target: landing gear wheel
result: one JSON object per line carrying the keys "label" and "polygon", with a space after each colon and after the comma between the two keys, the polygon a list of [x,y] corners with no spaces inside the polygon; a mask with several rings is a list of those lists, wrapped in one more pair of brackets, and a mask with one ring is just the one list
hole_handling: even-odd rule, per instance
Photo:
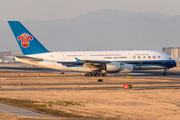
{"label": "landing gear wheel", "polygon": [[92,77],[95,77],[97,75],[94,73],[92,73]]}
{"label": "landing gear wheel", "polygon": [[163,75],[168,75],[167,70],[168,69],[164,69]]}
{"label": "landing gear wheel", "polygon": [[101,75],[98,73],[95,75],[98,77]]}
{"label": "landing gear wheel", "polygon": [[168,73],[167,72],[163,72],[163,75],[168,75]]}
{"label": "landing gear wheel", "polygon": [[105,77],[106,77],[106,73],[103,73],[102,76]]}

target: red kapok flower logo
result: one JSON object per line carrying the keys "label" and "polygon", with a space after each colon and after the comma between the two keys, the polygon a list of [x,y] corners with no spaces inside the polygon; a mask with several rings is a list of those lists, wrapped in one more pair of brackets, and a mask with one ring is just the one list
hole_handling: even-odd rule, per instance
{"label": "red kapok flower logo", "polygon": [[33,37],[29,35],[27,34],[29,33],[23,33],[25,34],[21,33],[23,34],[17,37],[18,42],[20,39],[21,41],[21,45],[25,48],[27,48],[29,45],[29,41],[34,39],[33,38]]}

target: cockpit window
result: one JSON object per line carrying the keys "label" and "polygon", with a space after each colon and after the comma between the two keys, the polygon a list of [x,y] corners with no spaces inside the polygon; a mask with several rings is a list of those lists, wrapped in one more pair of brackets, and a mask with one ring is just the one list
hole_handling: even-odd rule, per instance
{"label": "cockpit window", "polygon": [[171,60],[173,58],[168,58]]}

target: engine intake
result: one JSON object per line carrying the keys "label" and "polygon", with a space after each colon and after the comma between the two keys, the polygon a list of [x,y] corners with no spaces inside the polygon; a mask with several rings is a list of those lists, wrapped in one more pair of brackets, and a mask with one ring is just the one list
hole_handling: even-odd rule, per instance
{"label": "engine intake", "polygon": [[106,64],[105,68],[106,72],[119,72],[121,67],[119,62],[112,62],[107,64]]}

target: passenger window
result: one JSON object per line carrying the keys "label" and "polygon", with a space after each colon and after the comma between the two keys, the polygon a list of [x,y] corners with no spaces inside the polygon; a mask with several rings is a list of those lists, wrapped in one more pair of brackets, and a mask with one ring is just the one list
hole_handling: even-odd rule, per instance
{"label": "passenger window", "polygon": [[160,56],[157,57],[160,58]]}
{"label": "passenger window", "polygon": [[138,59],[141,59],[141,56],[138,56]]}
{"label": "passenger window", "polygon": [[151,56],[148,56],[148,59],[151,59]]}
{"label": "passenger window", "polygon": [[133,59],[136,59],[136,56],[133,56]]}
{"label": "passenger window", "polygon": [[153,56],[153,59],[156,59],[156,56]]}
{"label": "passenger window", "polygon": [[146,59],[146,56],[143,56],[143,59]]}

